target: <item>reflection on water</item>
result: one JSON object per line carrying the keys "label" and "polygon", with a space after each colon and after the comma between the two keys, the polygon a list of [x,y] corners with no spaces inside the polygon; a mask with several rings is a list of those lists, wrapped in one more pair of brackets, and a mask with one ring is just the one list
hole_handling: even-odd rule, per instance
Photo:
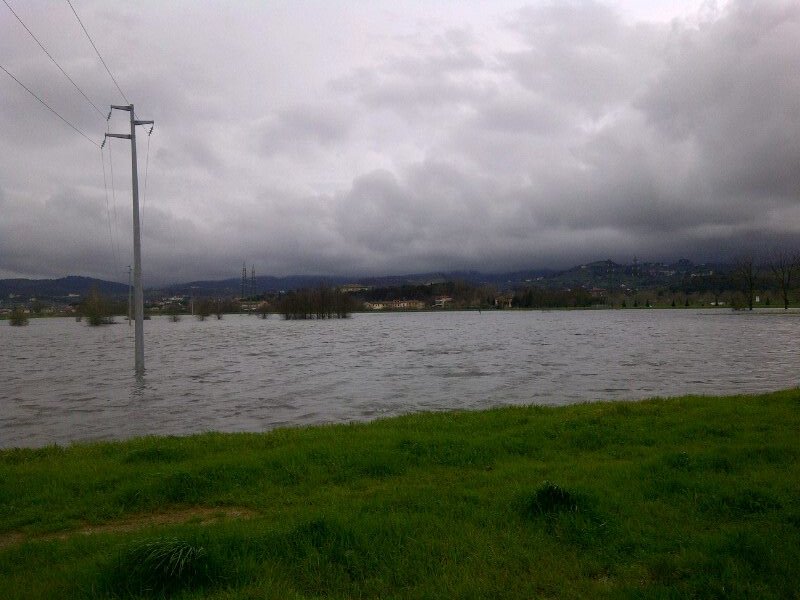
{"label": "reflection on water", "polygon": [[131,389],[131,400],[142,399],[146,395],[147,389],[147,385],[145,373],[135,373],[133,376],[133,381]]}
{"label": "reflection on water", "polygon": [[558,404],[605,399],[627,399],[690,393],[718,394],[763,391],[798,386],[797,366],[800,315],[678,310],[621,311],[487,312],[396,314],[359,314],[345,321],[293,322],[240,315],[202,322],[185,318],[176,324],[160,318],[145,322],[147,371],[143,377],[133,375],[133,330],[123,324],[93,329],[69,319],[33,319],[28,327],[14,328],[0,324],[0,447],[30,446],[151,434],[184,434],[209,430],[260,431],[280,426],[363,420],[421,410],[470,409],[509,404]]}

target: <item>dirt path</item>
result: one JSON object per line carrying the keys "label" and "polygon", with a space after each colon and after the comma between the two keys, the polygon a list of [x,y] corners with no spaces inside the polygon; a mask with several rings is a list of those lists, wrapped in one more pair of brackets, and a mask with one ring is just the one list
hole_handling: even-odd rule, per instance
{"label": "dirt path", "polygon": [[190,523],[201,525],[207,525],[230,519],[248,519],[257,516],[257,512],[247,508],[235,507],[191,507],[153,513],[147,513],[127,516],[116,520],[100,524],[86,525],[71,530],[45,534],[27,534],[19,532],[12,532],[0,533],[0,550],[15,546],[30,540],[63,540],[79,535],[91,535],[101,533],[131,532],[151,527]]}

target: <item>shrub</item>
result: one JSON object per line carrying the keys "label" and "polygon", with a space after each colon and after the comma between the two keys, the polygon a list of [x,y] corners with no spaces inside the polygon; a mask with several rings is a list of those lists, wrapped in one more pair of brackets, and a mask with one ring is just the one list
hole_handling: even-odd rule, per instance
{"label": "shrub", "polygon": [[96,288],[93,288],[88,296],[81,306],[81,312],[90,326],[98,326],[114,323],[111,313],[111,308],[109,300],[101,295]]}
{"label": "shrub", "polygon": [[551,515],[562,512],[569,512],[573,513],[578,511],[578,502],[576,496],[567,490],[556,484],[545,481],[525,503],[523,510],[528,516]]}
{"label": "shrub", "polygon": [[15,307],[12,312],[10,316],[10,325],[15,326],[23,326],[28,325],[29,320],[27,315],[24,310],[20,307]]}

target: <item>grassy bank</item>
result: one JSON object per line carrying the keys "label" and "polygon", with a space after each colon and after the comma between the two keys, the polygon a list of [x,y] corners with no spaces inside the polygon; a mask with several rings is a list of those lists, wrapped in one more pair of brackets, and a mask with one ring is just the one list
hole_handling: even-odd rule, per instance
{"label": "grassy bank", "polygon": [[282,430],[266,434],[209,434],[180,438],[145,438],[126,442],[0,451],[0,596],[7,598],[163,597],[217,598],[796,598],[800,583],[800,390],[765,395],[715,398],[693,397],[632,403],[603,403],[557,408],[507,408],[482,412],[414,415],[367,424]]}

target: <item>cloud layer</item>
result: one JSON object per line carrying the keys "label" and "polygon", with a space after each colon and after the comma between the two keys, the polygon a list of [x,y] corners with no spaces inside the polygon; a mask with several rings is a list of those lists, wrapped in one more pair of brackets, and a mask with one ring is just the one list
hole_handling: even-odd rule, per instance
{"label": "cloud layer", "polygon": [[[401,16],[379,2],[361,10],[297,3],[281,7],[184,3],[131,5],[83,2],[78,9],[141,118],[157,121],[149,150],[144,130],[139,132],[140,186],[147,176],[143,243],[147,282],[236,276],[244,259],[261,274],[363,274],[453,269],[506,269],[564,265],[597,258],[720,259],[738,252],[798,242],[800,217],[800,6],[795,2],[739,0],[718,8],[707,4],[687,17],[647,21],[596,2],[542,2],[522,7],[428,9],[413,5]],[[130,157],[123,142],[112,139],[111,159],[61,123],[1,73],[0,276],[54,276],[77,273],[120,279],[130,260]],[[0,52],[5,66],[94,139],[100,140],[106,125],[53,66],[11,16],[0,21]],[[69,14],[44,2],[16,10],[79,84],[103,105],[122,101]],[[123,115],[110,121],[112,131],[125,131]]]}

